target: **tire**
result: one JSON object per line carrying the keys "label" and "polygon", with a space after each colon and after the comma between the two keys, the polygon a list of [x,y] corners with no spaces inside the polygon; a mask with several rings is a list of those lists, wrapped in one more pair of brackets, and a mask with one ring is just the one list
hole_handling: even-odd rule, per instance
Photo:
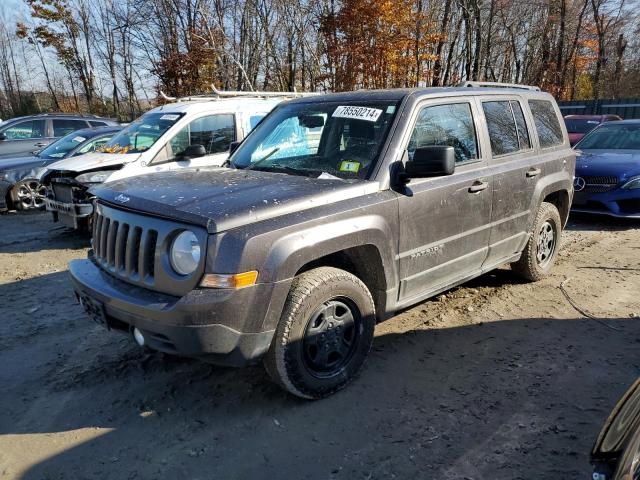
{"label": "tire", "polygon": [[375,307],[371,294],[362,281],[346,271],[330,267],[321,267],[302,273],[294,279],[270,348],[264,360],[265,367],[273,381],[292,394],[307,399],[319,399],[330,395],[343,388],[359,374],[371,349],[375,326]]}
{"label": "tire", "polygon": [[516,262],[512,264],[512,269],[519,275],[525,279],[531,281],[538,281],[548,275],[554,264],[558,251],[562,230],[562,224],[559,213],[556,207],[552,203],[543,202],[540,206],[529,239],[520,259]]}
{"label": "tire", "polygon": [[46,191],[44,186],[35,179],[24,179],[14,186],[10,195],[15,208],[23,211],[35,209],[43,210],[45,206]]}

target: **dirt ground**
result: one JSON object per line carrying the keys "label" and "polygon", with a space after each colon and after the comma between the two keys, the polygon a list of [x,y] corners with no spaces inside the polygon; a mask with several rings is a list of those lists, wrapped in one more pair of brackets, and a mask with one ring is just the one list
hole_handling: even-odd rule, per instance
{"label": "dirt ground", "polygon": [[[571,219],[553,276],[536,284],[521,283],[506,267],[406,311],[378,327],[374,348],[362,376],[347,389],[323,401],[307,402],[290,397],[271,384],[260,366],[240,370],[224,369],[192,360],[144,353],[125,335],[107,332],[89,321],[75,302],[65,271],[69,259],[85,256],[88,240],[57,227],[45,214],[15,215],[0,216],[0,477],[32,479],[263,479],[281,478],[304,479],[590,479],[589,452],[598,430],[615,402],[640,373],[640,232],[636,223],[589,217]],[[566,291],[575,303],[601,320],[585,319],[567,300],[558,286],[567,278]]]}

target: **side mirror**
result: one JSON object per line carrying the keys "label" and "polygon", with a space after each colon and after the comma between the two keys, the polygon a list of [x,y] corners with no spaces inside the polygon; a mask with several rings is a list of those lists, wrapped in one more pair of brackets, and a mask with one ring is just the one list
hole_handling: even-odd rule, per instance
{"label": "side mirror", "polygon": [[422,178],[454,174],[455,168],[455,151],[453,147],[449,146],[425,146],[415,150],[412,160],[406,162],[404,170],[401,175],[402,178],[405,182],[412,178]]}
{"label": "side mirror", "polygon": [[229,148],[229,155],[233,154],[237,149],[240,145],[241,142],[237,141],[234,141],[230,143]]}
{"label": "side mirror", "polygon": [[203,145],[195,144],[187,147],[180,156],[179,160],[188,160],[205,156],[207,153],[205,148]]}
{"label": "side mirror", "polygon": [[5,141],[7,138],[5,134],[4,133],[0,133],[0,141]]}

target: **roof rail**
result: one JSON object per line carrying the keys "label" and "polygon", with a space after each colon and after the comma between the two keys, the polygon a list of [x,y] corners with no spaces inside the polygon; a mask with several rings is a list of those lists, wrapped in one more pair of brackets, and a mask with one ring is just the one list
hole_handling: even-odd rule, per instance
{"label": "roof rail", "polygon": [[318,95],[318,93],[312,92],[276,92],[254,91],[221,91],[216,89],[214,85],[210,85],[214,94],[200,94],[183,97],[174,97],[166,95],[164,92],[160,91],[160,95],[164,100],[171,101],[209,100],[219,100],[223,98],[235,98],[239,97],[258,98],[282,97],[291,98]]}
{"label": "roof rail", "polygon": [[465,81],[458,85],[460,87],[474,87],[478,88],[482,87],[497,88],[508,88],[521,89],[535,91],[541,91],[540,87],[519,84],[515,84],[496,82]]}

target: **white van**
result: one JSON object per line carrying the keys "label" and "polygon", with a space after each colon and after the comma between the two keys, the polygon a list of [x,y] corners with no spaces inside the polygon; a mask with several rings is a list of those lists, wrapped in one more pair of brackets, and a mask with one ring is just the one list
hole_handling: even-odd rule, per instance
{"label": "white van", "polygon": [[94,184],[150,173],[193,167],[222,165],[228,156],[231,144],[242,140],[268,112],[285,99],[296,94],[260,95],[248,96],[242,92],[237,92],[238,96],[233,96],[232,91],[229,98],[193,97],[159,107],[147,112],[111,139],[99,152],[71,158],[51,164],[41,180],[47,188],[46,208],[52,212],[54,221],[60,221],[72,228],[87,228],[93,212],[92,196],[87,192]]}

